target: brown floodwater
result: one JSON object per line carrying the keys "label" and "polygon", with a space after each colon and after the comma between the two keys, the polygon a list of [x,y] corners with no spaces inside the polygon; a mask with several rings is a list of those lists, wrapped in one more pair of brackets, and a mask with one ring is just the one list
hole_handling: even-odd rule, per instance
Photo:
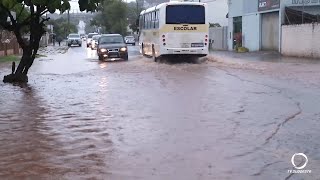
{"label": "brown floodwater", "polygon": [[[182,63],[158,64],[139,56],[137,47],[130,47],[130,58],[129,62],[98,62],[95,52],[81,48],[71,48],[65,55],[51,51],[48,57],[38,59],[30,71],[28,85],[16,85],[0,83],[0,179],[66,179],[159,180],[259,179],[284,179],[289,176],[293,179],[316,179],[320,177],[319,135],[320,105],[319,93],[316,89],[294,82],[284,81],[265,74],[224,67],[218,64],[202,63],[198,64]],[[287,171],[293,168],[290,161],[293,153],[305,152],[310,159],[307,168],[312,169],[312,174],[299,174],[291,176]],[[0,67],[0,76],[10,72],[9,63],[2,63]]]}

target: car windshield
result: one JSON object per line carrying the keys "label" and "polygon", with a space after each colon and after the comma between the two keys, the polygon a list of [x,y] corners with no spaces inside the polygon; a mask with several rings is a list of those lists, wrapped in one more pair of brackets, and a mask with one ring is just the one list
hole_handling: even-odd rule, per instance
{"label": "car windshield", "polygon": [[94,40],[98,40],[100,36],[93,36],[92,39]]}
{"label": "car windshield", "polygon": [[90,34],[89,33],[88,38],[92,38],[94,36],[98,34]]}
{"label": "car windshield", "polygon": [[80,38],[80,35],[76,34],[71,34],[70,33],[69,38]]}
{"label": "car windshield", "polygon": [[127,38],[125,39],[132,40],[135,38],[131,36],[127,37],[125,37]]}
{"label": "car windshield", "polygon": [[115,44],[124,43],[123,38],[122,36],[102,36],[99,41],[99,44]]}

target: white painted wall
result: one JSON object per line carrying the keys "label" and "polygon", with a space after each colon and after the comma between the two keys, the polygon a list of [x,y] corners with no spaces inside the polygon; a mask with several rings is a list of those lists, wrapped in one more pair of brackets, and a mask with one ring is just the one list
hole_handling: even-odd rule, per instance
{"label": "white painted wall", "polygon": [[229,12],[229,17],[233,17],[242,16],[244,13],[243,9],[244,1],[245,0],[228,0]]}
{"label": "white painted wall", "polygon": [[251,14],[249,15],[243,16],[242,22],[243,22],[242,26],[243,34],[243,46],[249,49],[249,51],[256,51],[260,50],[260,14],[256,13],[255,14]]}
{"label": "white painted wall", "polygon": [[229,16],[228,25],[228,31],[227,38],[228,46],[228,50],[231,51],[233,50],[233,18],[230,18]]}
{"label": "white painted wall", "polygon": [[255,1],[251,0],[243,0],[243,11],[245,14],[248,13],[256,13],[258,10],[258,0],[253,0]]}
{"label": "white painted wall", "polygon": [[282,47],[281,47],[283,55],[292,56],[305,57],[320,58],[320,25],[318,24],[304,24],[302,25],[290,25],[282,26]]}
{"label": "white painted wall", "polygon": [[228,20],[226,17],[226,16],[228,12],[228,8],[227,1],[225,0],[219,0],[215,1],[209,0],[201,0],[201,2],[206,2],[208,6],[208,21],[211,23],[218,23],[222,26],[227,26],[228,22]]}

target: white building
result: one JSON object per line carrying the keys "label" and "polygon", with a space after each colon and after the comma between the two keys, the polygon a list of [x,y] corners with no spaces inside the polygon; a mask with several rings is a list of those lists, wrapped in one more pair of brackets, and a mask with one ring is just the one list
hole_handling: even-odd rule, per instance
{"label": "white building", "polygon": [[[267,50],[272,50],[281,52],[282,25],[286,23],[294,24],[297,23],[305,23],[304,21],[312,21],[306,17],[319,17],[320,11],[320,0],[228,0],[228,50],[234,50],[234,38],[236,33],[242,33],[242,46],[247,47],[250,51]],[[287,17],[289,10],[296,13],[292,13],[291,17]],[[301,20],[303,22],[296,22]],[[316,22],[313,19],[312,22]]]}
{"label": "white building", "polygon": [[218,23],[222,26],[227,26],[228,22],[228,20],[226,17],[226,16],[228,12],[228,7],[227,0],[180,0],[182,1],[201,2],[203,2],[207,4],[208,6],[208,12],[209,16],[208,22],[211,23]]}

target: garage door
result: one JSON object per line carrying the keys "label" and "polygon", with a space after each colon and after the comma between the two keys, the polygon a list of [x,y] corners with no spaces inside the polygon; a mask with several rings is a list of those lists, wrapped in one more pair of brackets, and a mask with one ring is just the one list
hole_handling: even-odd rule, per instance
{"label": "garage door", "polygon": [[266,13],[262,14],[261,40],[262,42],[261,41],[262,50],[273,50],[278,51],[279,47],[279,12],[277,11],[278,12]]}

